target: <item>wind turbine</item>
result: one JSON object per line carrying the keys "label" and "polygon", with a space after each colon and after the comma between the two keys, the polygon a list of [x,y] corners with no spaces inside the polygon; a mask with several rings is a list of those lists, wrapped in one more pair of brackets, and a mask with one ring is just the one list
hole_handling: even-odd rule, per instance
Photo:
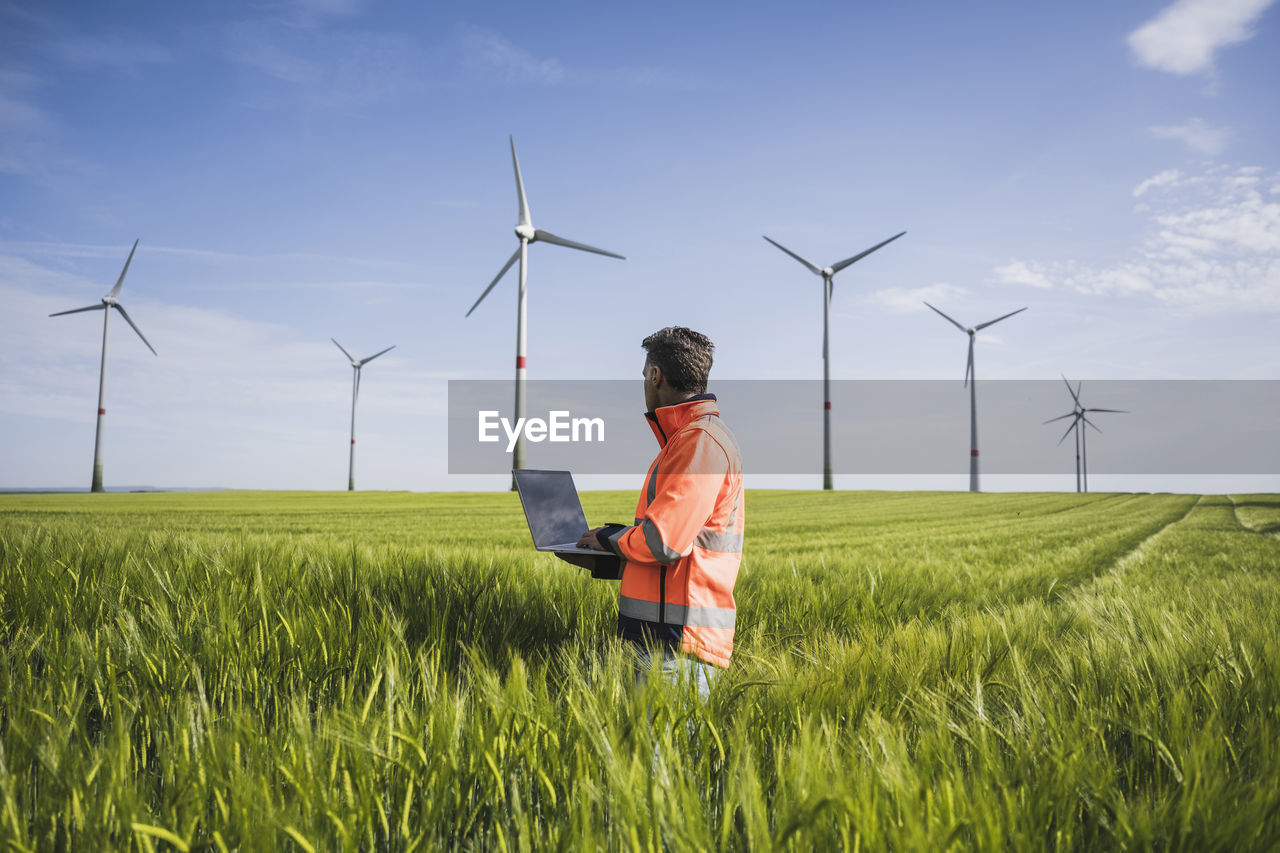
{"label": "wind turbine", "polygon": [[971,404],[971,444],[970,467],[970,492],[979,492],[979,454],[977,436],[976,401],[976,375],[974,367],[974,351],[976,332],[1028,309],[1024,307],[973,327],[965,327],[929,303],[925,302],[927,306],[950,322],[969,337],[968,354],[965,378],[965,384],[970,388]]}
{"label": "wind turbine", "polygon": [[1073,411],[1044,422],[1046,424],[1070,417],[1074,419],[1058,442],[1059,446],[1069,433],[1076,431],[1076,478],[1077,492],[1087,492],[1087,451],[1086,432],[1081,423],[1093,428],[1101,434],[1100,429],[1087,418],[1088,412],[1128,413],[1128,410],[1116,410],[1101,408],[1087,408],[1080,402],[1081,380],[1073,390],[1069,382],[1063,375],[1063,380],[1073,398]]}
{"label": "wind turbine", "polygon": [[858,254],[826,267],[820,267],[795,253],[763,234],[765,240],[796,260],[812,272],[823,279],[823,385],[824,411],[823,420],[824,426],[823,449],[823,488],[830,491],[833,487],[833,468],[831,460],[830,421],[831,406],[829,364],[829,309],[833,288],[833,279],[835,274],[864,257],[904,235],[905,230]]}
{"label": "wind turbine", "polygon": [[101,456],[103,436],[103,421],[105,414],[105,377],[107,353],[109,309],[115,307],[155,356],[157,353],[134,323],[117,299],[139,241],[136,240],[116,283],[109,293],[101,299],[101,304],[93,305],[49,315],[51,317],[88,311],[103,310],[104,318],[97,417],[95,435],[95,445],[91,487],[91,492],[103,492],[103,477]]}
{"label": "wind turbine", "polygon": [[[544,242],[625,260],[621,255],[559,237],[549,232],[533,227],[513,138],[509,137],[519,203],[518,220],[515,232],[519,242],[519,247],[464,316],[469,317],[515,262],[519,260],[519,278],[516,347],[515,412],[516,419],[523,419],[525,414],[526,349],[527,275],[527,246],[534,242]],[[525,455],[524,434],[521,430],[514,449],[513,468],[523,468]]]}
{"label": "wind turbine", "polygon": [[349,468],[349,478],[348,491],[354,491],[354,463],[355,439],[355,418],[361,368],[370,361],[395,348],[394,345],[361,360],[354,359],[335,339],[330,338],[349,360],[353,369],[353,387]]}

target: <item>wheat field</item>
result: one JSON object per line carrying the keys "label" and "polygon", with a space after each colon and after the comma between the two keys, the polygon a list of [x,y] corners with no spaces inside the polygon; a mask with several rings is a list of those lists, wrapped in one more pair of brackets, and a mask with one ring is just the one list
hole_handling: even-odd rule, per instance
{"label": "wheat field", "polygon": [[[618,587],[532,550],[517,499],[512,494],[250,493],[0,496],[0,837],[10,850],[713,850],[1277,850],[1280,837],[1280,495],[995,494],[749,491],[734,663],[702,703],[689,685],[637,684],[628,651],[613,637]],[[631,519],[633,493],[584,493],[590,523]]]}

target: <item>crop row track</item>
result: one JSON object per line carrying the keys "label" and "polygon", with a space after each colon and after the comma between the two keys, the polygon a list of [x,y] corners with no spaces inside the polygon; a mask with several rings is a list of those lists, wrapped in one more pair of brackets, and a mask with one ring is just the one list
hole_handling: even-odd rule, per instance
{"label": "crop row track", "polygon": [[1238,524],[1246,530],[1275,538],[1280,536],[1280,501],[1274,496],[1257,496],[1227,496],[1231,502],[1234,516]]}

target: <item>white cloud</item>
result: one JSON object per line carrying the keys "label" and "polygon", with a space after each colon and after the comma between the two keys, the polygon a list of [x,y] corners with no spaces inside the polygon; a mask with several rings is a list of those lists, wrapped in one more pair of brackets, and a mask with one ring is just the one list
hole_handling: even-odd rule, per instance
{"label": "white cloud", "polygon": [[867,293],[867,300],[897,313],[904,313],[929,310],[924,302],[930,302],[936,305],[968,294],[968,290],[945,282],[916,288],[889,288]]}
{"label": "white cloud", "polygon": [[1141,65],[1171,73],[1185,75],[1212,70],[1215,50],[1248,40],[1253,34],[1251,26],[1274,0],[1177,0],[1128,36],[1128,44]]}
{"label": "white cloud", "polygon": [[48,119],[44,111],[24,100],[26,93],[40,85],[42,81],[35,76],[27,73],[9,70],[0,72],[0,128],[4,128],[6,132],[38,130],[43,129],[48,125]]}
{"label": "white cloud", "polygon": [[1231,132],[1224,128],[1213,128],[1199,118],[1194,118],[1184,124],[1169,126],[1152,126],[1148,131],[1155,137],[1161,139],[1171,139],[1180,141],[1197,151],[1211,156],[1220,154],[1226,147]]}
{"label": "white cloud", "polygon": [[363,12],[368,3],[364,0],[294,0],[293,5],[300,14],[311,17],[336,18],[357,16]]}
{"label": "white cloud", "polygon": [[481,73],[493,76],[506,83],[551,86],[567,85],[584,86],[625,86],[641,88],[690,88],[698,85],[697,81],[658,66],[619,66],[608,68],[583,68],[573,67],[556,58],[541,57],[515,44],[498,32],[476,26],[460,27],[460,39],[466,65]]}
{"label": "white cloud", "polygon": [[[138,247],[138,256],[157,255],[196,259],[205,262],[227,265],[240,265],[241,269],[260,268],[268,264],[289,264],[295,268],[304,265],[323,270],[331,276],[339,269],[350,274],[347,278],[330,279],[333,287],[384,286],[405,288],[406,284],[369,280],[369,269],[403,273],[411,271],[412,267],[390,260],[308,252],[283,252],[264,254],[246,254],[194,248],[157,246],[141,241]],[[113,245],[0,240],[0,253],[11,253],[20,257],[83,258],[123,260],[128,254],[130,242]],[[274,287],[315,286],[311,281],[303,284],[273,280]]]}
{"label": "white cloud", "polygon": [[[427,84],[428,76],[422,67],[424,54],[419,44],[408,33],[358,31],[305,23],[297,26],[269,19],[236,23],[230,28],[226,55],[230,60],[290,86],[287,95],[290,104],[297,101],[329,107],[383,103],[420,89]],[[279,104],[268,90],[256,96],[274,109]]]}
{"label": "white cloud", "polygon": [[1041,276],[1084,294],[1145,296],[1198,312],[1280,312],[1280,202],[1265,188],[1280,178],[1277,174],[1266,175],[1257,167],[1230,168],[1214,165],[1197,174],[1187,175],[1171,170],[1142,182],[1133,194],[1147,199],[1137,210],[1149,217],[1146,238],[1123,259],[1107,266],[1017,261],[996,272],[1018,265],[1032,276]]}
{"label": "white cloud", "polygon": [[1177,185],[1183,178],[1182,173],[1176,169],[1171,169],[1162,172],[1140,183],[1133,191],[1134,197],[1141,197],[1150,190]]}
{"label": "white cloud", "polygon": [[[124,258],[127,254],[129,244],[125,244],[123,249],[119,246],[98,245],[67,243],[44,243],[13,241],[1,241],[0,251],[15,253],[20,256],[37,255],[71,258]],[[13,258],[7,258],[8,262],[12,262]]]}
{"label": "white cloud", "polygon": [[1039,288],[1048,288],[1052,286],[1051,282],[1042,272],[1029,268],[1026,263],[1019,261],[1014,261],[1006,265],[994,269],[997,281],[1004,284],[1024,285]]}
{"label": "white cloud", "polygon": [[496,32],[474,27],[466,27],[462,34],[462,42],[471,63],[500,76],[505,82],[544,85],[554,85],[564,82],[568,74],[564,65],[555,58],[542,59],[515,45]]}
{"label": "white cloud", "polygon": [[109,32],[91,35],[79,34],[68,37],[53,45],[54,54],[65,63],[85,69],[110,69],[129,75],[136,75],[147,65],[168,63],[173,60],[173,53],[169,48],[130,33],[122,32]]}
{"label": "white cloud", "polygon": [[262,72],[280,81],[296,85],[312,85],[320,82],[324,74],[319,64],[291,54],[282,49],[265,35],[246,33],[237,38],[230,57],[242,64]]}
{"label": "white cloud", "polygon": [[45,138],[54,123],[48,113],[32,101],[31,94],[45,82],[34,75],[22,71],[0,70],[0,173],[27,175],[39,172],[46,157]]}

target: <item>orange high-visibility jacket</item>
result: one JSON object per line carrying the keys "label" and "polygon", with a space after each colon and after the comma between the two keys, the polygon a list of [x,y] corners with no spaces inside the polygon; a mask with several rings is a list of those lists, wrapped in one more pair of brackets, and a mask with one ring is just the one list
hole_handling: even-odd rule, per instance
{"label": "orange high-visibility jacket", "polygon": [[735,438],[722,422],[714,395],[704,394],[645,414],[661,448],[650,468],[635,512],[635,524],[601,536],[602,543],[622,560],[619,633],[628,639],[665,645],[726,668],[732,652],[736,610],[733,590],[741,561],[744,525],[742,462]]}

